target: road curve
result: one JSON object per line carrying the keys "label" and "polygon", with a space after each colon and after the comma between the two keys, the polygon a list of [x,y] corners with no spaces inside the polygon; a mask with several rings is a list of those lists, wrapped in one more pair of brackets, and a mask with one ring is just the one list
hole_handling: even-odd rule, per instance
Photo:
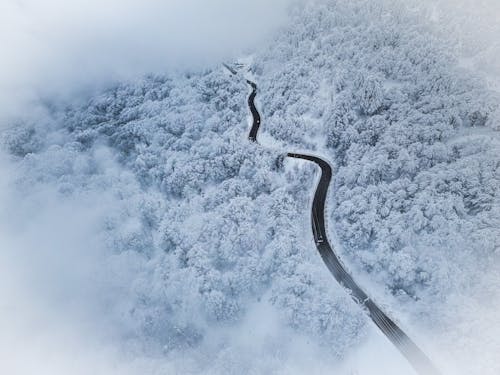
{"label": "road curve", "polygon": [[314,239],[318,250],[325,264],[338,283],[344,287],[351,296],[353,300],[365,309],[371,319],[385,335],[399,350],[411,364],[418,373],[422,375],[437,375],[439,373],[430,360],[393,320],[391,320],[359,286],[353,279],[342,264],[327,239],[324,216],[326,199],[329,185],[332,177],[332,169],[326,161],[315,156],[292,153],[287,153],[288,157],[296,158],[314,162],[321,168],[322,174],[315,193],[312,206],[311,222]]}
{"label": "road curve", "polygon": [[[314,240],[318,251],[328,269],[339,284],[345,288],[355,302],[361,306],[368,314],[371,319],[382,332],[396,347],[420,375],[440,375],[440,373],[425,354],[394,321],[390,319],[360,287],[346,270],[328,241],[325,224],[325,203],[329,186],[332,176],[332,169],[328,162],[316,156],[294,153],[287,153],[288,157],[314,162],[321,168],[321,176],[316,189],[312,206],[311,223]],[[257,94],[257,86],[254,82],[246,80],[253,90],[248,99],[248,105],[253,117],[253,123],[248,137],[250,141],[257,142],[257,135],[261,122],[260,115],[255,106],[255,98]]]}
{"label": "road curve", "polygon": [[260,115],[256,108],[255,103],[255,99],[257,92],[257,85],[253,82],[247,79],[247,83],[252,87],[252,91],[248,99],[248,103],[253,119],[253,123],[249,135],[249,140],[253,142],[257,142],[257,136],[261,121]]}

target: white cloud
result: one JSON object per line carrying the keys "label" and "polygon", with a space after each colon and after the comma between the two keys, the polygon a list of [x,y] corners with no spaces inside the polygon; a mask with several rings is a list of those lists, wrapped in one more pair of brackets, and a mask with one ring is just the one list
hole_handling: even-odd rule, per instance
{"label": "white cloud", "polygon": [[500,2],[496,0],[435,0],[429,1],[415,0],[416,5],[421,7],[433,25],[444,38],[451,39],[452,43],[456,50],[461,65],[486,79],[492,88],[500,92],[500,22]]}
{"label": "white cloud", "polygon": [[[109,213],[120,210],[120,201],[109,192],[94,190],[64,199],[57,192],[57,187],[51,184],[37,186],[30,194],[16,189],[15,179],[19,177],[14,170],[14,166],[0,156],[0,168],[2,175],[0,182],[0,270],[2,277],[0,292],[0,373],[19,375],[46,374],[99,374],[103,375],[153,373],[144,369],[144,365],[130,363],[136,359],[127,359],[116,344],[117,339],[132,329],[116,311],[130,300],[129,291],[132,278],[136,275],[135,270],[142,265],[143,258],[131,253],[121,257],[119,267],[110,265],[112,257],[101,228]],[[99,150],[104,155],[96,157],[100,166],[116,179],[122,178],[124,172],[112,162],[112,155]],[[165,362],[157,366],[169,366]]]}
{"label": "white cloud", "polygon": [[[69,95],[110,81],[152,71],[157,72],[172,68],[201,66],[228,58],[257,43],[284,19],[286,1],[182,0],[140,2],[133,0],[116,1],[76,0],[69,2],[58,0],[3,0],[0,4],[0,44],[2,51],[0,62],[0,115],[18,115],[27,102],[36,101],[39,96]],[[22,374],[95,373],[99,374],[132,373],[130,364],[118,364],[121,356],[111,350],[112,343],[98,344],[102,337],[95,333],[112,334],[103,329],[109,321],[97,310],[110,304],[107,298],[114,295],[116,284],[124,280],[118,277],[108,281],[103,264],[105,249],[94,242],[96,222],[104,216],[103,210],[108,208],[96,193],[94,207],[88,201],[60,204],[49,192],[45,192],[42,207],[14,207],[7,202],[23,203],[25,197],[0,196],[0,273],[3,281],[0,285],[0,353],[4,353],[7,359],[0,367],[5,373]],[[374,363],[381,358],[378,341],[359,352],[347,366],[346,372],[378,373],[366,358],[372,356]],[[493,43],[498,39],[491,38],[495,17],[484,10],[483,26],[475,37]],[[10,174],[5,163],[1,163],[0,194],[4,189],[1,185]],[[475,332],[491,332],[491,324],[485,325]],[[54,227],[61,235],[54,244]],[[483,337],[476,333],[472,338],[480,343]],[[496,304],[489,319],[494,323]],[[474,30],[474,23],[469,21],[467,30]],[[136,373],[153,373],[142,368]],[[456,18],[458,26],[467,20]],[[16,215],[2,216],[15,211]]]}
{"label": "white cloud", "polygon": [[152,72],[163,72],[169,68],[195,67],[217,62],[233,57],[243,50],[257,44],[285,18],[287,0],[268,1],[262,0],[247,1],[241,0],[145,0],[77,0],[73,1],[53,0],[5,0],[0,3],[0,45],[3,53],[0,62],[0,116],[17,115],[28,102],[32,104],[41,96],[67,95],[107,83],[111,80]]}

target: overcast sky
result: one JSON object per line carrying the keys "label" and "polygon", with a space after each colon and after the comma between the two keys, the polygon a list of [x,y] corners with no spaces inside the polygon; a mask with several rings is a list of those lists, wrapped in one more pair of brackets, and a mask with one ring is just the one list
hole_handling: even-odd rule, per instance
{"label": "overcast sky", "polygon": [[162,72],[173,67],[195,67],[228,59],[257,43],[285,19],[287,0],[209,0],[71,0],[1,0],[0,5],[0,44],[2,51],[0,62],[0,116],[18,114],[24,104],[40,95],[65,95],[119,78],[128,77],[148,72]]}

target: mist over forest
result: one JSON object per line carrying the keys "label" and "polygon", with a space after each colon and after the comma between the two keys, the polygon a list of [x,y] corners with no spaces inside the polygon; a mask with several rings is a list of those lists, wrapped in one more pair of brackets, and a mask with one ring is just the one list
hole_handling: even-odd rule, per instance
{"label": "mist over forest", "polygon": [[[289,151],[320,155],[334,168],[325,209],[328,236],[343,263],[368,294],[415,339],[445,374],[498,374],[500,287],[500,45],[499,6],[494,0],[470,1],[325,0],[233,1],[106,2],[6,1],[0,5],[0,42],[5,53],[0,66],[0,242],[0,371],[11,374],[341,374],[417,374],[377,328],[361,306],[334,280],[317,252],[311,226],[311,203],[320,172],[314,164],[283,157]],[[258,144],[247,141],[251,121],[248,78],[258,84],[256,104],[262,118]],[[238,70],[233,76],[223,63]]]}

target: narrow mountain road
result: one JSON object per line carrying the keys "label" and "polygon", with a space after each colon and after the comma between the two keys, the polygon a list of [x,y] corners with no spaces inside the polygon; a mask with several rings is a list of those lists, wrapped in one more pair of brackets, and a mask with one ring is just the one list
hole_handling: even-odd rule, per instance
{"label": "narrow mountain road", "polygon": [[250,131],[249,136],[249,140],[253,142],[257,142],[257,136],[261,121],[260,115],[256,108],[255,103],[255,99],[257,92],[257,87],[255,83],[247,79],[247,83],[252,87],[252,91],[248,99],[248,103],[251,113],[253,117],[253,124]]}
{"label": "narrow mountain road", "polygon": [[[344,267],[328,241],[325,225],[325,203],[332,176],[332,167],[324,160],[315,156],[293,153],[287,153],[288,157],[305,160],[316,163],[321,169],[322,174],[315,193],[312,206],[311,219],[312,230],[317,249],[330,272],[339,284],[344,287],[354,300],[358,304],[366,311],[373,322],[404,356],[420,375],[439,375],[440,373],[425,354],[394,321],[390,319],[358,285]],[[257,93],[257,86],[254,82],[246,80],[253,90],[248,99],[248,104],[253,117],[253,123],[248,137],[250,141],[257,142],[257,136],[261,123],[261,117],[255,105],[255,100]],[[231,73],[236,74],[234,70],[230,69]]]}

